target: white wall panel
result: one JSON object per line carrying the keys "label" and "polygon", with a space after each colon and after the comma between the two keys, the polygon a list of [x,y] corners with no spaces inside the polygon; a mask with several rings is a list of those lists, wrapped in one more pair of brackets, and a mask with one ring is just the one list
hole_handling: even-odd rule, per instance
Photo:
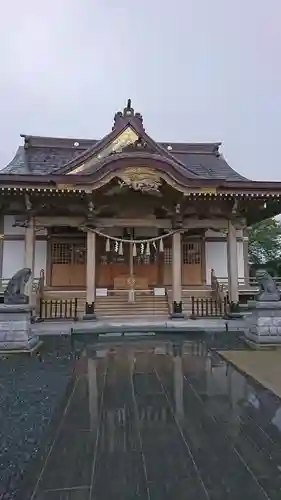
{"label": "white wall panel", "polygon": [[215,273],[217,277],[227,277],[227,245],[225,241],[219,242],[212,242],[206,241],[206,282],[209,286],[211,283],[211,269],[214,269]]}
{"label": "white wall panel", "polygon": [[238,241],[237,244],[237,250],[238,268],[238,277],[241,278],[245,276],[244,256],[244,246],[242,241]]}
{"label": "white wall panel", "polygon": [[[211,282],[211,269],[214,269],[215,273],[217,277],[228,277],[227,264],[227,242],[212,242],[206,241],[206,281],[209,286]],[[238,277],[240,278],[244,277],[244,263],[243,242],[238,241],[237,245]]]}
{"label": "white wall panel", "polygon": [[15,216],[13,215],[5,215],[4,218],[4,234],[7,235],[24,235],[25,233],[25,228],[16,226],[14,228],[13,225],[15,222]]}
{"label": "white wall panel", "polygon": [[35,260],[34,277],[39,278],[41,269],[43,269],[46,275],[46,270],[47,250],[47,241],[36,241],[35,250]]}
{"label": "white wall panel", "polygon": [[24,240],[20,241],[4,241],[3,261],[3,265],[2,274],[3,278],[10,278],[20,269],[24,267]]}

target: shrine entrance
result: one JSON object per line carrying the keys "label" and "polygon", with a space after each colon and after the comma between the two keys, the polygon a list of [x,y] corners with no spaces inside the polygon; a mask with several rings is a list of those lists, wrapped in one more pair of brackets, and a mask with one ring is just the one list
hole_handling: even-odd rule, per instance
{"label": "shrine entrance", "polygon": [[[95,284],[97,288],[107,288],[115,290],[128,290],[134,288],[138,290],[147,290],[154,287],[172,287],[172,263],[173,259],[172,242],[172,233],[148,238],[142,237],[134,238],[127,235],[123,238],[96,232],[96,271]],[[48,258],[49,263],[48,282],[49,286],[57,288],[86,288],[86,263],[87,259],[86,238],[85,234],[77,231],[75,235],[54,234],[50,236]],[[202,238],[192,238],[182,235],[182,260],[181,264],[182,280],[182,286],[200,286],[204,278],[204,269],[203,265],[204,255],[204,243]]]}
{"label": "shrine entrance", "polygon": [[128,288],[126,282],[130,274],[129,256],[129,245],[121,245],[116,241],[97,236],[97,242],[96,247],[97,251],[96,258],[96,286],[101,288],[124,289]]}
{"label": "shrine entrance", "polygon": [[146,245],[142,243],[136,244],[131,243],[129,239],[123,240],[106,239],[98,236],[97,255],[96,286],[98,287],[111,288],[117,290],[129,289],[133,288],[141,290],[146,290],[159,284],[159,279],[157,251],[156,245]]}
{"label": "shrine entrance", "polygon": [[55,240],[51,242],[51,255],[50,278],[50,285],[54,287],[80,287],[82,288],[86,286],[86,251],[85,238],[75,241],[63,240],[55,241]]}

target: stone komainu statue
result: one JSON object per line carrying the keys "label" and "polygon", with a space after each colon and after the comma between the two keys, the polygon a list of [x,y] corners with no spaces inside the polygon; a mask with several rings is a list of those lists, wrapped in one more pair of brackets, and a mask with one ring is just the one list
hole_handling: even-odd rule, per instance
{"label": "stone komainu statue", "polygon": [[259,268],[256,272],[256,279],[259,287],[259,291],[258,300],[261,301],[280,301],[280,292],[277,287],[276,283],[266,270],[260,269]]}
{"label": "stone komainu statue", "polygon": [[9,304],[24,304],[28,303],[28,298],[25,294],[25,287],[30,278],[31,274],[31,269],[27,268],[23,268],[16,272],[9,282],[4,293],[4,303]]}

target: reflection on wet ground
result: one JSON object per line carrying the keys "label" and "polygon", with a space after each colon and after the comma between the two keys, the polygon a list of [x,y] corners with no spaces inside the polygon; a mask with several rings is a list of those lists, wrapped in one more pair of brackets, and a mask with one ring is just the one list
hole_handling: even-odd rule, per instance
{"label": "reflection on wet ground", "polygon": [[36,478],[32,500],[77,500],[146,499],[153,500],[212,499],[216,500],[253,498],[257,500],[281,499],[281,402],[276,396],[252,382],[226,363],[213,351],[209,351],[203,342],[159,340],[155,339],[125,342],[98,343],[86,346],[77,360],[71,389],[51,446]]}

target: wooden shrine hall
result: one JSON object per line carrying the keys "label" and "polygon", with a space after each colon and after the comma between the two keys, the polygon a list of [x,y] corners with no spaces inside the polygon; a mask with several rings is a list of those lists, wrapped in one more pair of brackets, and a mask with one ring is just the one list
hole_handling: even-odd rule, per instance
{"label": "wooden shrine hall", "polygon": [[1,209],[0,270],[2,280],[9,279],[20,267],[29,267],[32,271],[30,294],[39,280],[43,297],[79,297],[83,314],[94,315],[102,303],[102,313],[106,316],[116,302],[118,310],[126,308],[126,303],[135,303],[140,296],[149,297],[143,310],[146,314],[153,295],[155,307],[162,313],[169,309],[171,314],[181,314],[185,308],[185,303],[195,292],[204,296],[212,293],[214,280],[222,280],[231,302],[238,303],[240,286],[246,286],[248,278],[248,248],[247,227],[251,224],[277,214],[281,211],[281,183],[252,181],[245,178],[230,167],[220,151],[220,143],[189,143],[157,142],[146,133],[142,115],[134,110],[129,99],[126,108],[115,114],[112,129],[101,139],[72,139],[24,135],[15,156],[0,173]]}

